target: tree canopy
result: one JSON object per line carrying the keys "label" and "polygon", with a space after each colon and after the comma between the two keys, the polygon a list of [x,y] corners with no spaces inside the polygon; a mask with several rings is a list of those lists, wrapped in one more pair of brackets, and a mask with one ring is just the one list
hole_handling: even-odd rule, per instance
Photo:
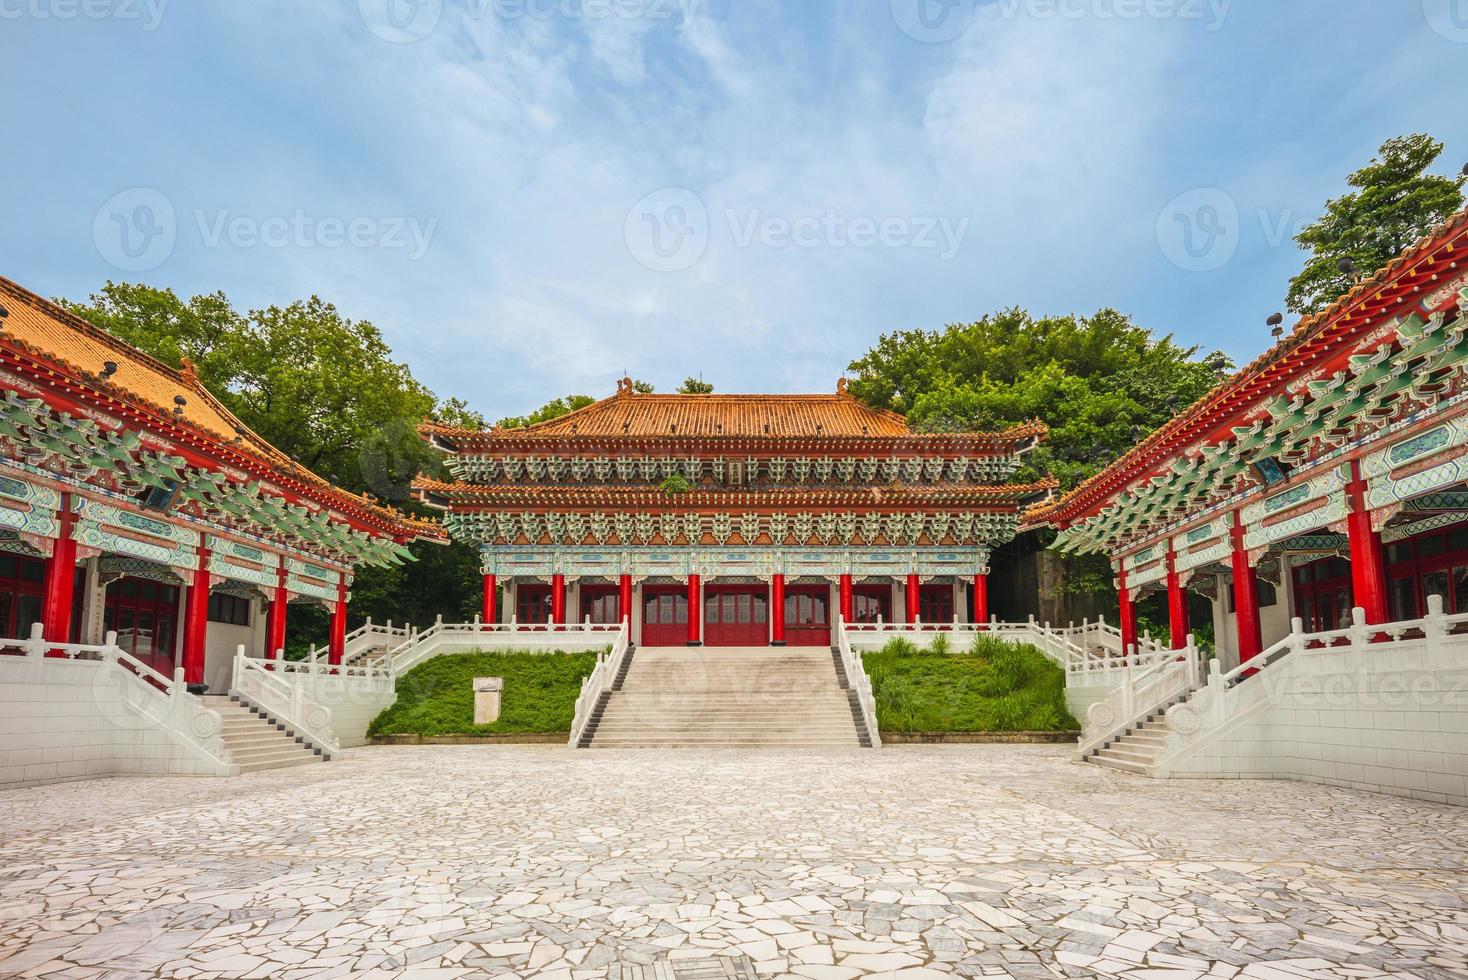
{"label": "tree canopy", "polygon": [[[450,424],[481,427],[484,421],[459,398],[440,402],[392,353],[380,332],[370,321],[349,319],[320,297],[240,313],[221,292],[183,299],[170,290],[145,285],[109,282],[86,302],[57,301],[94,324],[172,366],[187,356],[212,394],[260,436],[313,471],[350,491],[367,492],[412,510],[418,507],[409,498],[409,483],[418,472],[439,473],[441,462],[416,434],[419,421],[430,415]],[[462,545],[443,547],[419,544],[412,548],[419,561],[410,568],[361,568],[353,585],[353,614],[385,619],[425,621],[440,612],[472,615],[479,560],[474,548]],[[304,607],[287,621],[293,646],[325,639],[325,612]],[[456,608],[443,607],[447,596]]]}
{"label": "tree canopy", "polygon": [[710,394],[714,392],[714,387],[712,383],[705,382],[701,378],[697,378],[690,376],[678,387],[677,393],[682,394]]}
{"label": "tree canopy", "polygon": [[[1380,269],[1462,207],[1464,176],[1456,179],[1426,173],[1443,152],[1444,144],[1423,133],[1385,141],[1373,161],[1347,178],[1355,190],[1327,203],[1325,214],[1295,237],[1299,246],[1311,254],[1302,272],[1291,281],[1287,299],[1288,308],[1297,313],[1319,312],[1349,290],[1357,275],[1368,274]],[[1354,271],[1342,270],[1340,261],[1350,260]]]}
{"label": "tree canopy", "polygon": [[1178,346],[1170,335],[1159,338],[1115,310],[1104,309],[1091,316],[1036,317],[1018,308],[936,331],[910,330],[883,335],[875,347],[851,364],[850,390],[869,404],[903,413],[917,431],[990,431],[1038,418],[1052,429],[1049,442],[1026,458],[1030,476],[1051,471],[1069,488],[1095,472],[1212,388],[1233,365],[1217,351],[1200,358],[1198,348]]}
{"label": "tree canopy", "polygon": [[[503,418],[497,423],[497,427],[504,429],[520,428],[561,417],[592,404],[599,399],[583,394],[573,394],[554,399],[525,416],[512,416]],[[656,390],[652,384],[641,380],[633,382],[633,391],[642,394],[651,394]]]}

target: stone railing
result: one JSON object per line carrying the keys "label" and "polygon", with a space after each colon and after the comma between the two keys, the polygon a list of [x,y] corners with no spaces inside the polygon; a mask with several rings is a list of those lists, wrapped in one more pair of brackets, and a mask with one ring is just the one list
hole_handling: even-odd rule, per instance
{"label": "stone railing", "polygon": [[[27,668],[43,684],[48,671],[80,667],[79,661],[95,662],[99,670],[106,672],[107,700],[102,704],[102,676],[94,682],[94,692],[99,698],[97,709],[104,712],[117,710],[138,719],[184,749],[207,770],[223,776],[238,773],[222,740],[222,717],[187,690],[183,667],[176,668],[170,678],[117,646],[117,633],[109,630],[102,644],[75,644],[44,641],[41,623],[34,624],[29,639],[0,639],[0,648],[19,651]],[[20,660],[6,656],[6,661]]]}
{"label": "stone railing", "polygon": [[[1210,662],[1206,682],[1185,701],[1167,710],[1168,738],[1148,774],[1166,777],[1210,744],[1228,736],[1269,707],[1286,703],[1285,710],[1312,715],[1316,720],[1280,717],[1280,724],[1296,720],[1302,728],[1326,728],[1331,739],[1342,730],[1319,718],[1338,712],[1356,715],[1392,708],[1397,712],[1431,696],[1442,700],[1442,709],[1460,720],[1468,711],[1462,694],[1468,669],[1468,613],[1444,615],[1442,596],[1428,595],[1425,618],[1368,626],[1362,608],[1353,609],[1351,627],[1308,634],[1297,617],[1288,636],[1226,673],[1216,659]],[[1358,732],[1380,724],[1380,718],[1373,723],[1352,724]]]}
{"label": "stone railing", "polygon": [[329,759],[340,756],[341,746],[332,726],[332,709],[314,700],[305,685],[288,681],[286,672],[271,670],[272,662],[246,656],[245,649],[242,644],[236,650],[231,695],[241,701],[249,703]]}
{"label": "stone railing", "polygon": [[1176,654],[1147,637],[1141,638],[1137,647],[1127,654],[1121,653],[1120,631],[1102,621],[1057,629],[1032,617],[1025,623],[1005,623],[994,620],[981,624],[963,623],[956,619],[950,623],[886,623],[879,619],[876,623],[848,624],[845,629],[853,647],[862,650],[879,649],[892,639],[904,639],[922,648],[940,637],[946,638],[955,650],[965,649],[981,636],[1033,645],[1066,671],[1068,687],[1121,684],[1124,674],[1139,665],[1150,666],[1175,658]]}
{"label": "stone railing", "polygon": [[1197,689],[1200,682],[1201,660],[1193,638],[1189,635],[1186,648],[1168,652],[1165,657],[1149,664],[1140,661],[1121,671],[1119,682],[1107,697],[1089,706],[1083,721],[1083,731],[1076,750],[1076,759],[1082,759],[1134,728],[1149,716]]}
{"label": "stone railing", "polygon": [[623,624],[593,624],[589,620],[581,624],[520,624],[513,619],[507,624],[483,624],[477,618],[471,623],[447,624],[440,617],[433,626],[421,632],[415,629],[406,640],[389,650],[385,659],[387,668],[393,676],[399,676],[432,657],[454,652],[527,650],[532,651],[582,651],[611,646],[624,628]]}
{"label": "stone railing", "polygon": [[[625,620],[617,629],[610,651],[598,654],[596,667],[590,675],[583,679],[580,693],[576,702],[571,732],[568,741],[568,747],[576,748],[579,744],[592,715],[603,694],[610,691],[621,669],[629,647],[629,625]],[[600,636],[607,636],[603,631]]]}
{"label": "stone railing", "polygon": [[838,650],[849,685],[856,693],[865,726],[873,749],[881,746],[874,695],[869,675],[865,672],[860,653],[852,647],[851,636],[844,621],[838,616],[836,632]]}
{"label": "stone railing", "polygon": [[[396,628],[390,620],[385,624],[374,624],[370,616],[363,625],[345,635],[343,664],[353,664],[363,659],[366,654],[375,651],[382,651],[401,642],[412,634],[411,624]],[[312,646],[309,651],[305,661],[326,663],[329,659],[329,644],[318,647]]]}

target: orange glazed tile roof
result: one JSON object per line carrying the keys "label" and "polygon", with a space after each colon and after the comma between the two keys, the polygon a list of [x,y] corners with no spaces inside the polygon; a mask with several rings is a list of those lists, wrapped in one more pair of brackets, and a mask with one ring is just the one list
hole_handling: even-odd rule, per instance
{"label": "orange glazed tile roof", "polygon": [[1049,432],[1041,422],[1031,422],[997,433],[914,434],[902,414],[870,407],[847,392],[843,378],[835,394],[644,394],[633,391],[630,379],[622,379],[617,394],[560,417],[526,427],[485,431],[457,428],[428,420],[419,429],[426,436],[438,436],[470,452],[490,445],[551,438],[628,439],[839,439],[852,438],[921,440],[932,443],[987,443],[1010,448],[1032,438],[1043,439]]}
{"label": "orange glazed tile roof", "polygon": [[[276,471],[280,478],[306,485],[337,506],[419,536],[441,540],[445,538],[440,524],[373,503],[312,473],[245,426],[204,387],[187,362],[178,370],[131,346],[62,307],[0,275],[0,299],[9,315],[0,319],[0,348],[18,352],[21,356],[116,401],[132,406],[164,425],[192,429],[227,451],[240,453]],[[101,377],[106,361],[116,363],[118,371],[109,378]]]}
{"label": "orange glazed tile roof", "polygon": [[620,393],[561,417],[527,427],[526,432],[545,435],[646,436],[675,434],[693,436],[758,436],[863,435],[886,436],[910,434],[906,419],[895,413],[873,409],[846,394],[817,395],[710,394],[706,395],[660,394],[637,394],[624,387]]}

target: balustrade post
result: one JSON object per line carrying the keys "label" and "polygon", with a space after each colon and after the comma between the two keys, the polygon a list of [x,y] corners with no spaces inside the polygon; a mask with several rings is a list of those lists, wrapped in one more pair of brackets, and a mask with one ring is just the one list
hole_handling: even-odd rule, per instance
{"label": "balustrade post", "polygon": [[1428,653],[1436,654],[1447,631],[1443,611],[1443,596],[1435,594],[1427,596],[1428,611],[1424,624],[1424,631]]}

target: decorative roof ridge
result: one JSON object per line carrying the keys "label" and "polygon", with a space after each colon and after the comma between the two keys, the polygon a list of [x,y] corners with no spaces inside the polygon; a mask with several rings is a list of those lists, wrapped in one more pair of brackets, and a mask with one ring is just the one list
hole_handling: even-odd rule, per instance
{"label": "decorative roof ridge", "polygon": [[977,494],[1015,493],[1020,494],[1049,492],[1059,488],[1059,479],[1049,475],[1027,483],[965,484],[900,484],[847,486],[841,485],[782,485],[711,489],[696,487],[685,494],[668,494],[660,489],[658,484],[525,484],[491,485],[457,481],[447,481],[421,476],[415,478],[411,485],[415,492],[429,492],[511,496],[517,493],[568,491],[605,494],[663,493],[672,501],[688,495],[734,496],[784,493],[789,495],[832,493],[911,493],[937,496],[944,492],[973,491]]}
{"label": "decorative roof ridge", "polygon": [[[892,440],[912,440],[953,441],[978,440],[1013,441],[1031,437],[1047,440],[1050,432],[1048,424],[1038,418],[995,430],[951,432],[908,432],[903,434],[847,435],[814,434],[800,438],[827,440],[866,439],[873,441]],[[417,431],[424,436],[441,436],[447,438],[478,438],[496,435],[508,439],[526,436],[545,438],[544,434],[532,432],[533,427],[479,429],[453,426],[428,418],[418,424]],[[747,440],[760,437],[734,434],[678,435],[689,440]],[[644,435],[587,435],[588,440],[622,439],[644,441],[652,437]],[[822,398],[834,399],[842,396],[828,395],[786,395],[782,396],[745,396],[752,397]],[[885,409],[876,409],[857,401],[870,411],[902,418],[899,414]],[[661,434],[656,438],[667,438],[675,434]],[[562,421],[570,415],[547,421]],[[694,395],[687,398],[705,398],[712,397]],[[789,439],[794,437],[782,436],[771,438]],[[554,433],[558,437],[564,437],[566,433]],[[641,399],[650,396],[638,395]]]}
{"label": "decorative roof ridge", "polygon": [[[1324,310],[1302,316],[1290,332],[1232,376],[1220,382],[1183,411],[1169,420],[1107,466],[1055,500],[1036,505],[1027,512],[1026,521],[1045,524],[1046,519],[1093,491],[1101,482],[1137,465],[1137,461],[1228,395],[1242,388],[1289,354],[1321,336],[1350,313],[1374,291],[1391,282],[1425,253],[1446,244],[1453,234],[1468,230],[1468,207],[1452,215],[1381,268],[1361,280]],[[1123,481],[1122,490],[1136,480],[1135,475]]]}
{"label": "decorative roof ridge", "polygon": [[[418,517],[375,502],[333,483],[293,460],[247,426],[204,386],[193,363],[184,357],[179,368],[172,368],[159,359],[131,345],[62,306],[0,274],[0,293],[26,304],[118,354],[119,358],[158,372],[204,400],[222,419],[233,426],[240,439],[246,439],[260,463],[278,469],[284,468],[292,478],[338,500],[352,504],[385,523],[442,537],[442,527],[432,517]],[[220,442],[220,437],[189,418],[175,416],[170,409],[129,388],[98,375],[94,370],[71,362],[51,351],[43,350],[6,329],[6,319],[0,319],[0,339],[31,358],[66,369],[83,382],[114,398],[151,411],[159,422],[191,431],[209,442],[230,451],[244,453],[241,446]]]}

